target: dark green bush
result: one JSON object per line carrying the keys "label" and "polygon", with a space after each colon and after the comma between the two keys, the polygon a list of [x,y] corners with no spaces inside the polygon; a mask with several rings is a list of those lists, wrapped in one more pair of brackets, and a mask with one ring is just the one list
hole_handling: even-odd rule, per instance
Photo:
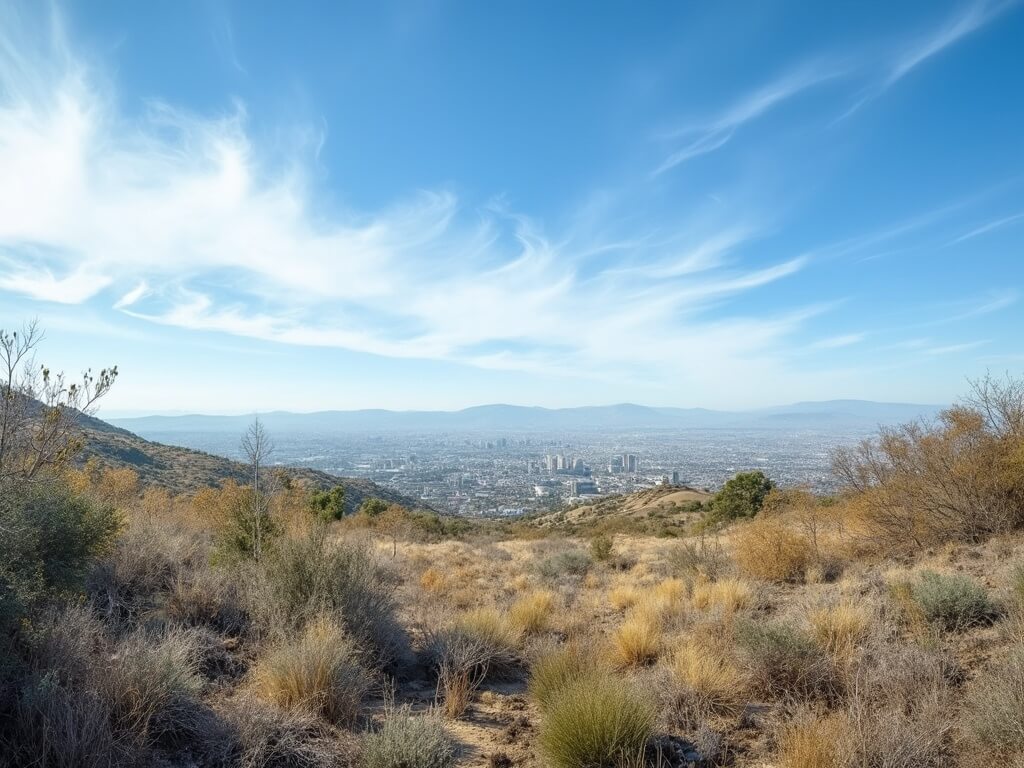
{"label": "dark green bush", "polygon": [[41,480],[30,483],[9,484],[0,489],[0,623],[0,630],[39,608],[51,599],[81,587],[84,576],[93,559],[109,547],[120,527],[120,518],[111,507],[97,505],[73,493],[57,480]]}

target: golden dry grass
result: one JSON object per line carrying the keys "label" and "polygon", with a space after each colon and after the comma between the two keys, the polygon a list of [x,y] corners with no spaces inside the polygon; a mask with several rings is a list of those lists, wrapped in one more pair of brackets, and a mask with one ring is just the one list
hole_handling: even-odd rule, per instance
{"label": "golden dry grass", "polygon": [[708,644],[699,642],[689,642],[682,645],[671,660],[670,671],[675,682],[684,687],[695,697],[702,710],[712,714],[733,716],[739,713],[746,701],[746,678],[734,662],[718,649]]}
{"label": "golden dry grass", "polygon": [[629,586],[619,586],[610,590],[608,594],[608,599],[610,606],[616,610],[625,610],[634,606],[640,600],[641,594],[635,587]]}
{"label": "golden dry grass", "polygon": [[872,621],[871,612],[866,608],[846,600],[835,605],[817,609],[810,612],[808,618],[814,636],[824,648],[838,658],[847,658],[859,644],[865,640],[870,632]]}
{"label": "golden dry grass", "polygon": [[279,644],[256,663],[252,676],[252,687],[256,695],[285,709],[300,709],[323,715],[336,722],[348,722],[356,718],[361,700],[370,686],[369,677],[359,664],[354,646],[338,625],[326,618],[312,621],[297,639]]}
{"label": "golden dry grass", "polygon": [[778,764],[780,768],[845,768],[849,763],[847,759],[851,752],[851,729],[846,719],[841,715],[834,714],[823,717],[809,714],[805,714],[797,717],[783,728],[779,740],[779,760]]}
{"label": "golden dry grass", "polygon": [[509,618],[513,625],[526,634],[534,634],[544,631],[548,627],[555,605],[555,594],[548,590],[535,590],[517,600],[509,609]]}
{"label": "golden dry grass", "polygon": [[736,531],[732,541],[733,559],[743,575],[766,581],[781,582],[800,580],[812,560],[812,547],[807,538],[778,518],[754,519]]}
{"label": "golden dry grass", "polygon": [[694,607],[700,610],[706,610],[716,607],[727,613],[733,613],[751,606],[754,598],[754,591],[748,583],[736,578],[727,578],[716,582],[700,581],[694,584],[691,596],[691,601]]}
{"label": "golden dry grass", "polygon": [[436,568],[430,567],[421,574],[420,581],[420,585],[425,591],[436,593],[443,591],[446,586],[446,581],[443,574]]}
{"label": "golden dry grass", "polygon": [[616,666],[624,668],[648,665],[656,660],[661,650],[663,641],[661,627],[655,619],[646,613],[631,613],[613,634],[611,640],[611,658]]}

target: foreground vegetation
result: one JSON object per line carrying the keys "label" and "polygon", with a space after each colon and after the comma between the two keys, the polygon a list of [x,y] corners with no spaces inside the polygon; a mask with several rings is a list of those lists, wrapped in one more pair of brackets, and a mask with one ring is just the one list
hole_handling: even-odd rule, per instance
{"label": "foreground vegetation", "polygon": [[[687,504],[652,530],[647,519],[628,524],[472,526],[374,501],[347,515],[340,492],[323,492],[272,474],[180,496],[142,485],[130,470],[72,463],[74,432],[62,429],[39,458],[40,431],[77,408],[64,384],[36,414],[8,430],[0,463],[0,764],[79,766],[144,765],[437,767],[457,765],[591,767],[721,765],[809,768],[1024,765],[1024,390],[1018,381],[986,381],[935,423],[907,425],[835,457],[843,492],[827,499],[746,473],[712,500]],[[24,409],[24,381],[8,379],[3,402]]]}

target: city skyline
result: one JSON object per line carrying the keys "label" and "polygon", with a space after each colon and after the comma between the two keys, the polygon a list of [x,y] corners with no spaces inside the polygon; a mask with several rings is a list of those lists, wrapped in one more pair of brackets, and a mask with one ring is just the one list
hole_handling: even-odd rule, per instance
{"label": "city skyline", "polygon": [[1024,15],[1019,2],[870,3],[840,9],[795,2],[742,5],[519,4],[498,8],[456,3],[311,4],[304,15],[228,2],[192,2],[163,7],[73,1],[50,4],[0,2],[0,262],[0,327],[15,328],[36,317],[49,336],[39,359],[70,372],[117,363],[122,375],[103,407],[110,413],[299,411],[370,408],[448,410],[497,401],[553,407],[620,402],[731,409],[840,398],[919,403],[951,403],[971,377],[1023,368],[1024,108],[1022,101]]}

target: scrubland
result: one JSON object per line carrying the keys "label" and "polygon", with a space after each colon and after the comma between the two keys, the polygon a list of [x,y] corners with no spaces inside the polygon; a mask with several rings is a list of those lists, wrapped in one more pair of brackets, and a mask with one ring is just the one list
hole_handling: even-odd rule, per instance
{"label": "scrubland", "polygon": [[679,513],[671,535],[649,536],[646,525],[538,525],[454,527],[393,507],[327,520],[311,512],[308,490],[278,488],[268,502],[259,557],[253,555],[249,491],[236,484],[179,497],[141,487],[125,470],[66,471],[0,503],[5,536],[0,609],[5,647],[0,703],[2,760],[11,765],[426,766],[552,766],[556,768],[715,765],[821,768],[1024,765],[1024,392],[1018,383],[987,382],[935,423],[884,431],[875,440],[835,457],[842,492],[825,498],[800,489],[763,488],[740,503],[713,501]]}

